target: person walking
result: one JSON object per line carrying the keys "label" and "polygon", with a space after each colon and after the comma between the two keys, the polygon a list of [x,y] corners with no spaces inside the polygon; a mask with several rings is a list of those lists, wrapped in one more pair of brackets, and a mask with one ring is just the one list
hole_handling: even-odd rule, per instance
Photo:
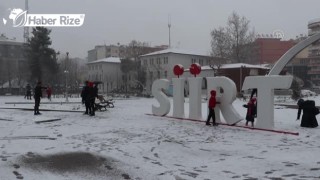
{"label": "person walking", "polygon": [[89,81],[85,81],[85,84],[83,88],[81,93],[82,103],[86,105],[85,106],[86,109],[84,114],[89,114],[90,103],[89,102],[89,84],[88,86]]}
{"label": "person walking", "polygon": [[26,87],[26,94],[25,98],[28,98],[26,99],[31,100],[31,88],[30,84],[27,84]]}
{"label": "person walking", "polygon": [[94,116],[95,114],[94,104],[95,100],[94,89],[93,84],[94,84],[93,82],[89,82],[88,85],[88,95],[86,99],[86,100],[89,105],[89,114],[90,116]]}
{"label": "person walking", "polygon": [[248,104],[242,106],[246,108],[247,108],[246,121],[246,126],[248,126],[248,123],[251,122],[251,126],[254,127],[254,119],[256,116],[257,111],[256,104],[256,99],[257,98],[253,97],[249,100]]}
{"label": "person walking", "polygon": [[216,100],[216,92],[215,90],[211,90],[210,95],[211,93],[211,96],[209,100],[208,107],[209,112],[208,115],[206,123],[206,125],[208,125],[209,127],[210,123],[210,119],[212,118],[213,124],[211,125],[215,126],[219,125],[216,122],[215,116],[215,112],[214,109],[217,103]]}
{"label": "person walking", "polygon": [[297,121],[298,119],[299,121],[300,117],[302,111],[304,100],[305,99],[299,99],[297,103],[298,107]]}
{"label": "person walking", "polygon": [[47,88],[40,86],[42,85],[41,81],[39,81],[36,86],[34,92],[35,105],[34,108],[34,115],[41,115],[41,113],[39,111],[40,101],[42,97],[42,89],[46,89]]}
{"label": "person walking", "polygon": [[47,87],[46,91],[48,100],[51,101],[52,90],[49,85],[48,87],[47,85]]}

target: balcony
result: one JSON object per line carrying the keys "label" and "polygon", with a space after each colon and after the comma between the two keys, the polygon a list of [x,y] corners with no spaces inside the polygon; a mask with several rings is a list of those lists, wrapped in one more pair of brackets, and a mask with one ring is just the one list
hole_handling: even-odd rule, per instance
{"label": "balcony", "polygon": [[320,28],[315,28],[317,29],[309,29],[308,31],[308,35],[311,36],[317,33],[320,33]]}
{"label": "balcony", "polygon": [[308,22],[308,27],[309,29],[313,28],[318,27],[320,26],[320,18],[316,18],[318,19],[314,19]]}
{"label": "balcony", "polygon": [[311,77],[311,80],[314,81],[319,81],[320,79],[320,77]]}

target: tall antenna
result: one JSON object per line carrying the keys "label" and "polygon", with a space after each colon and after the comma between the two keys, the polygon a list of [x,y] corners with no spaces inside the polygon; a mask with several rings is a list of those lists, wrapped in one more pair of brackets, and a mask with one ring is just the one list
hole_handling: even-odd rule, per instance
{"label": "tall antenna", "polygon": [[171,26],[171,15],[169,15],[168,17],[168,21],[169,35],[169,48],[171,48],[171,34],[170,30]]}
{"label": "tall antenna", "polygon": [[[29,27],[24,27],[24,35],[23,33],[24,42],[27,43],[29,38]],[[28,0],[25,0],[25,9],[27,12],[28,13],[29,13]]]}

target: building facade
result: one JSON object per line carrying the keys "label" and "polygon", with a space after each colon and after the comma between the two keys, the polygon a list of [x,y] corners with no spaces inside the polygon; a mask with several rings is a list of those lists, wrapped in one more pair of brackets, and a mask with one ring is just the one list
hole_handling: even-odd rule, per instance
{"label": "building facade", "polygon": [[137,46],[131,47],[133,46],[118,45],[120,46],[112,45],[98,45],[93,49],[88,51],[88,62],[92,62],[93,61],[110,57],[130,58],[136,58],[131,56],[133,56],[137,54],[137,53],[141,55],[142,54],[152,53],[153,52],[162,50],[167,49],[168,46],[164,45],[160,46],[148,47],[150,46]]}
{"label": "building facade", "polygon": [[100,81],[103,83],[99,85],[99,93],[102,94],[111,92],[116,89],[119,89],[123,87],[122,74],[120,67],[121,62],[119,57],[108,57],[110,58],[106,58],[94,61],[87,63],[88,69],[88,76],[87,80],[92,81]]}
{"label": "building facade", "polygon": [[2,34],[0,37],[0,86],[1,90],[0,94],[7,93],[18,94],[26,84],[26,79],[28,72],[28,67],[27,60],[25,52],[26,45],[22,42],[18,42],[14,40],[9,39]]}
{"label": "building facade", "polygon": [[122,50],[121,46],[111,45],[105,46],[107,45],[97,45],[99,46],[95,46],[95,48],[91,50],[88,51],[88,62],[92,62],[93,61],[110,57],[120,57],[121,52]]}
{"label": "building facade", "polygon": [[[309,47],[309,61],[310,61],[309,65],[309,69],[308,73],[310,76],[311,81],[312,81],[315,86],[320,86],[320,42],[318,41],[314,43]],[[316,19],[315,19],[308,22],[308,35],[311,36],[317,33],[320,33],[320,18]]]}
{"label": "building facade", "polygon": [[255,55],[257,59],[256,64],[272,64],[274,63],[284,54],[292,47],[296,44],[293,40],[285,41],[280,40],[282,39],[276,38],[257,38],[255,41],[256,55]]}
{"label": "building facade", "polygon": [[300,85],[302,85],[306,88],[311,87],[312,85],[311,79],[309,73],[311,67],[310,66],[310,60],[311,60],[308,56],[309,51],[308,47],[307,47],[298,54],[296,55],[294,59],[290,60],[292,61],[286,65],[284,69],[286,72],[287,73],[293,75],[293,76],[298,78],[304,82]]}
{"label": "building facade", "polygon": [[269,73],[270,68],[266,67],[262,65],[254,65],[242,63],[237,63],[235,64],[226,64],[222,65],[217,71],[219,72],[217,74],[220,76],[225,76],[229,78],[235,82],[237,88],[237,92],[241,92],[242,86],[244,81],[247,76],[263,76]]}
{"label": "building facade", "polygon": [[178,64],[181,64],[185,69],[189,69],[190,65],[194,63],[198,63],[202,66],[207,65],[212,65],[216,64],[218,60],[207,55],[199,53],[187,51],[179,49],[168,49],[164,50],[151,53],[140,56],[141,65],[146,71],[146,86],[145,88],[148,94],[151,92],[152,84],[156,79],[160,79],[164,78],[171,81],[175,76],[173,72],[173,67]]}

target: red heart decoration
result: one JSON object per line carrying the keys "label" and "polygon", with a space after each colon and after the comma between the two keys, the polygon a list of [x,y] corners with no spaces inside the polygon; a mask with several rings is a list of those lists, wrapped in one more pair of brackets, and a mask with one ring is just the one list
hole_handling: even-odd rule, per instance
{"label": "red heart decoration", "polygon": [[184,73],[184,67],[180,64],[178,64],[174,66],[173,71],[175,75],[179,77],[180,76]]}
{"label": "red heart decoration", "polygon": [[195,63],[191,65],[190,68],[190,73],[196,77],[199,73],[200,75],[201,69],[201,68],[200,64],[196,63]]}

